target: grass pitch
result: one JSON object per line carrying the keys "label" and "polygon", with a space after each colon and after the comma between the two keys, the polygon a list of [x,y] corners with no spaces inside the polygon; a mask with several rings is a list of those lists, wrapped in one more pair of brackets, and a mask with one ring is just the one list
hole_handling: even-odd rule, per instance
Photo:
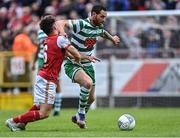
{"label": "grass pitch", "polygon": [[[71,122],[70,117],[77,111],[74,109],[62,109],[60,117],[55,117],[51,116],[47,119],[31,123],[30,122],[26,128],[26,131],[15,132],[11,132],[4,124],[6,119],[24,112],[22,111],[0,111],[0,137],[180,137],[180,108],[117,108],[113,109],[105,108],[97,108],[99,109],[89,111],[87,118],[87,129],[81,129],[77,126]],[[134,116],[136,122],[136,126],[134,130],[130,131],[120,131],[117,125],[117,121],[120,115],[125,114],[123,113],[128,113]]]}

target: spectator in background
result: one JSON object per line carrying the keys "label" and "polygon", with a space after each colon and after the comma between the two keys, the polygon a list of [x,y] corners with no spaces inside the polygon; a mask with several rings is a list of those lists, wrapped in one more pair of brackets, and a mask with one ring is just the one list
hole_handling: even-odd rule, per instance
{"label": "spectator in background", "polygon": [[55,10],[54,13],[56,16],[58,13],[58,11],[60,7],[60,4],[58,0],[52,0],[50,6],[52,6],[54,9]]}
{"label": "spectator in background", "polygon": [[170,57],[174,57],[177,51],[180,47],[179,45],[180,43],[180,34],[179,29],[178,18],[177,18],[174,16],[168,16],[165,22],[164,23],[164,31],[163,29],[164,37],[164,47],[167,52],[167,49],[171,50],[171,54],[170,55],[169,53]]}
{"label": "spectator in background", "polygon": [[2,7],[1,9],[0,7],[0,39],[1,37],[0,42],[0,51],[4,51],[11,50],[12,38],[13,40],[11,33],[10,35],[11,31],[9,30],[7,30],[7,25],[9,21],[8,18],[8,9],[6,7]]}
{"label": "spectator in background", "polygon": [[152,0],[152,5],[153,5],[152,9],[153,8],[152,10],[162,10],[166,9],[166,7],[165,3],[161,0]]}
{"label": "spectator in background", "polygon": [[13,36],[14,35],[10,33],[13,33],[9,30],[3,30],[1,33],[0,38],[1,36],[0,45],[2,45],[1,50],[2,51],[11,51],[12,49],[13,38],[14,40]]}
{"label": "spectator in background", "polygon": [[166,8],[166,9],[170,9],[171,10],[176,8],[176,5],[179,0],[162,0],[165,2]]}
{"label": "spectator in background", "polygon": [[[25,69],[25,73],[21,75],[17,75],[13,76],[13,78],[15,81],[18,77],[20,80],[20,78],[24,80],[25,81],[31,80],[30,79],[29,73],[30,71],[30,62],[32,61],[33,55],[33,53],[34,55],[37,49],[37,46],[33,43],[31,39],[28,35],[29,31],[27,27],[23,26],[22,26],[20,34],[19,34],[15,36],[12,48],[13,52],[16,57],[23,57],[24,59]],[[26,91],[29,89],[27,88],[22,88],[21,91]],[[17,89],[19,88],[14,88]]]}
{"label": "spectator in background", "polygon": [[109,1],[107,0],[99,0],[99,3],[96,4],[100,4],[104,7],[108,7],[108,4],[107,6],[108,3],[107,2]]}
{"label": "spectator in background", "polygon": [[38,0],[16,0],[17,2],[23,6],[28,6],[37,1]]}
{"label": "spectator in background", "polygon": [[[100,4],[101,5],[99,2],[99,0],[90,0],[87,2],[94,4],[92,5],[96,5]],[[107,0],[103,0],[105,1]],[[103,4],[102,5],[103,7]]]}
{"label": "spectator in background", "polygon": [[163,49],[164,47],[163,57],[166,58],[171,57],[175,57],[176,55],[177,50],[180,48],[179,43],[180,45],[180,32],[175,30],[165,29],[163,31],[164,41],[164,45]]}
{"label": "spectator in background", "polygon": [[128,10],[144,10],[144,0],[129,0],[129,3]]}
{"label": "spectator in background", "polygon": [[76,11],[82,18],[86,18],[87,16],[87,14],[85,10],[86,8],[86,0],[77,0],[77,1],[74,5],[74,11]]}
{"label": "spectator in background", "polygon": [[109,0],[108,3],[108,10],[113,11],[127,11],[129,7],[129,1],[127,0]]}
{"label": "spectator in background", "polygon": [[159,53],[159,49],[161,45],[160,44],[160,38],[159,34],[156,33],[156,31],[150,28],[146,33],[147,41],[145,46],[147,54],[146,52],[146,56],[149,58],[156,58],[160,56]]}
{"label": "spectator in background", "polygon": [[78,13],[74,10],[72,10],[69,15],[69,18],[72,19],[78,19],[79,18]]}
{"label": "spectator in background", "polygon": [[171,30],[164,29],[163,31],[164,41],[164,52],[162,53],[163,55],[162,56],[166,58],[171,57],[174,55],[173,52],[174,51],[170,51],[170,47],[171,43],[170,45],[171,42],[172,34]]}
{"label": "spectator in background", "polygon": [[32,2],[31,9],[31,14],[34,15],[39,16],[40,18],[41,14],[40,5],[38,2],[34,2],[33,4]]}
{"label": "spectator in background", "polygon": [[32,18],[31,13],[31,8],[29,7],[23,7],[22,10],[22,16],[19,18],[21,19],[23,24],[28,25],[31,21]]}
{"label": "spectator in background", "polygon": [[87,3],[85,9],[87,17],[86,18],[88,17],[88,13],[90,13],[93,6],[93,4],[91,3]]}
{"label": "spectator in background", "polygon": [[128,49],[129,53],[129,58],[141,58],[142,56],[142,49],[139,38],[136,36],[139,34],[137,34],[140,29],[138,28],[139,29],[133,28],[129,28],[127,25],[126,29],[127,30],[123,32],[122,31],[121,36],[125,45]]}
{"label": "spectator in background", "polygon": [[7,29],[8,19],[7,18],[8,12],[7,8],[3,7],[1,8],[0,9],[0,31],[1,31],[5,29]]}
{"label": "spectator in background", "polygon": [[178,24],[177,18],[174,16],[168,16],[164,24],[166,27],[171,27],[176,29],[179,25]]}
{"label": "spectator in background", "polygon": [[170,41],[170,47],[173,48],[175,49],[173,50],[179,50],[180,48],[180,30],[172,30],[172,33]]}
{"label": "spectator in background", "polygon": [[179,10],[180,8],[180,0],[178,0],[176,6],[175,10],[176,9]]}
{"label": "spectator in background", "polygon": [[52,0],[50,4],[51,5],[49,5],[46,7],[44,12],[45,14],[58,15],[58,14],[60,7],[60,2],[59,4],[58,0]]}
{"label": "spectator in background", "polygon": [[73,2],[72,2],[69,0],[62,0],[62,2],[61,2],[58,14],[62,14],[69,15],[70,12],[73,8]]}
{"label": "spectator in background", "polygon": [[166,7],[165,3],[161,0],[149,0],[145,2],[146,4],[146,9],[151,10],[162,10],[166,8]]}
{"label": "spectator in background", "polygon": [[[23,54],[23,56],[26,62],[31,62],[32,60],[32,54],[34,54],[36,52],[37,48],[37,46],[33,44],[33,43],[30,37],[28,36],[29,30],[27,30],[27,27],[23,26],[22,27],[22,32],[16,36],[15,36],[12,49],[13,49],[13,51],[16,57],[17,56],[22,56],[22,52]],[[28,53],[26,54],[24,56],[24,53]]]}

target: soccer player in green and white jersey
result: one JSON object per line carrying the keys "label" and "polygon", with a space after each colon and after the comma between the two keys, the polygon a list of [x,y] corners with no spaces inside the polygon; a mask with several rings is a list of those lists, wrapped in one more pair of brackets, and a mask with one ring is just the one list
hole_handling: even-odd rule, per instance
{"label": "soccer player in green and white jersey", "polygon": [[[59,34],[67,36],[64,30],[64,26],[70,29],[72,33],[71,42],[72,45],[82,54],[87,56],[91,55],[96,45],[99,36],[111,40],[114,44],[118,44],[120,41],[118,36],[113,36],[106,31],[103,27],[103,22],[104,24],[107,14],[106,10],[103,6],[97,5],[92,8],[90,17],[86,19],[68,20],[58,21],[57,23],[62,25],[58,25],[60,32],[61,33]],[[69,78],[71,78],[73,82],[78,83],[80,86],[79,107],[78,111],[76,115],[72,116],[72,122],[76,123],[80,128],[86,128],[85,116],[89,109],[90,105],[94,102],[95,98],[95,72],[91,62],[86,60],[80,62],[83,66],[83,67],[73,64],[72,60],[71,59],[67,59],[64,65],[65,69],[65,72]],[[94,63],[96,59],[95,58]]]}
{"label": "soccer player in green and white jersey", "polygon": [[[38,62],[38,69],[39,71],[42,67],[44,62],[44,48],[43,44],[44,40],[48,37],[47,36],[42,30],[39,30],[37,36],[38,34],[37,39],[38,37],[39,46],[36,54],[35,57],[33,65],[32,70],[35,70],[36,62],[37,60]],[[57,85],[56,91],[56,95],[54,105],[53,114],[54,116],[58,116],[60,113],[61,106],[62,100],[61,86],[59,85],[60,81]]]}

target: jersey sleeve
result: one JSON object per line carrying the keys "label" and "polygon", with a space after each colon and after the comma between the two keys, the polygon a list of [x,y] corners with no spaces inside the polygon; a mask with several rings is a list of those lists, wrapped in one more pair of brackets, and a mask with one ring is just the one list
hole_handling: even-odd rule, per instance
{"label": "jersey sleeve", "polygon": [[39,30],[37,36],[38,34],[38,40],[39,44],[42,44],[43,42],[47,37],[47,35],[41,30]]}
{"label": "jersey sleeve", "polygon": [[68,20],[70,29],[72,30],[72,32],[76,33],[80,32],[83,28],[84,27],[84,23],[83,20],[79,19],[77,20]]}
{"label": "jersey sleeve", "polygon": [[57,44],[59,48],[68,48],[66,47],[70,46],[70,41],[68,40],[69,39],[64,36],[58,36],[57,40]]}
{"label": "jersey sleeve", "polygon": [[100,35],[102,38],[107,31],[103,28],[102,27]]}

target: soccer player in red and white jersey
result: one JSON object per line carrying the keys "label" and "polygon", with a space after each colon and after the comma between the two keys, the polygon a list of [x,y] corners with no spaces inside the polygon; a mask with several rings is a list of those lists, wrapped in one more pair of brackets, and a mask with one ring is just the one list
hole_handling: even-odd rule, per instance
{"label": "soccer player in red and white jersey", "polygon": [[46,16],[42,19],[40,23],[40,27],[48,36],[49,37],[45,40],[44,47],[45,51],[44,58],[44,62],[43,66],[39,71],[35,81],[34,88],[34,104],[29,111],[16,117],[11,118],[6,120],[6,122],[5,122],[7,126],[12,131],[24,130],[27,123],[47,118],[49,115],[54,103],[56,91],[56,84],[58,80],[58,76],[61,68],[61,65],[65,57],[65,53],[68,52],[74,59],[75,63],[79,64],[82,57],[76,49],[72,46],[67,38],[63,36],[58,36],[58,31],[56,28],[56,18],[50,15]]}

